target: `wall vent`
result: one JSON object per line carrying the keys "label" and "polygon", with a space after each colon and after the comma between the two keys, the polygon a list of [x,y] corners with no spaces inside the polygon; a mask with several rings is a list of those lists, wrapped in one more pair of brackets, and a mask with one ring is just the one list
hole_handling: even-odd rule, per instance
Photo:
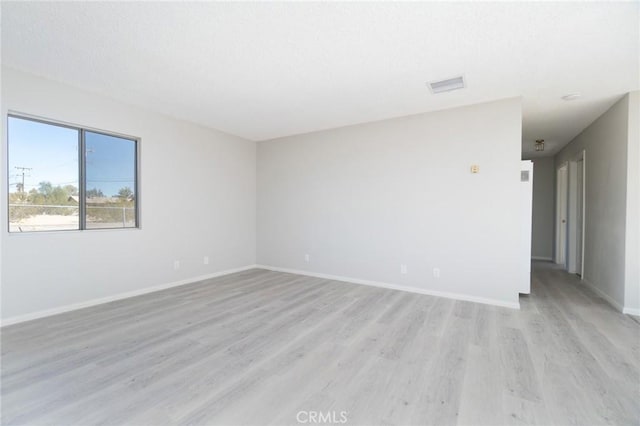
{"label": "wall vent", "polygon": [[444,80],[432,82],[428,83],[429,86],[433,94],[436,94],[461,89],[465,87],[465,82],[463,76],[458,76],[460,77],[456,77]]}

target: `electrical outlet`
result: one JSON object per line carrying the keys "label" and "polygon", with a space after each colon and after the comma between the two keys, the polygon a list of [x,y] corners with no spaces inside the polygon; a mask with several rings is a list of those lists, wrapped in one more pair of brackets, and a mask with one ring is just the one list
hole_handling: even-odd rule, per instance
{"label": "electrical outlet", "polygon": [[400,267],[400,273],[403,274],[407,274],[407,265],[405,264],[401,264]]}
{"label": "electrical outlet", "polygon": [[440,269],[438,268],[434,268],[433,270],[433,274],[434,278],[440,278]]}
{"label": "electrical outlet", "polygon": [[208,265],[209,263],[209,258],[208,256],[204,256],[203,263],[204,265]]}
{"label": "electrical outlet", "polygon": [[305,254],[304,259],[305,257],[305,262],[308,262],[306,263],[310,262],[310,256],[309,254]]}
{"label": "electrical outlet", "polygon": [[176,270],[180,269],[180,262],[179,260],[175,260],[174,263],[174,270]]}

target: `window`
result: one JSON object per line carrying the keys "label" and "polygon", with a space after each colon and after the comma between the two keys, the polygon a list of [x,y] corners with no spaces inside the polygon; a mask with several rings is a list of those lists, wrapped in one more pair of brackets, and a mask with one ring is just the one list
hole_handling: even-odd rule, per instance
{"label": "window", "polygon": [[138,181],[137,176],[138,142],[136,138],[126,137],[22,117],[9,114],[8,123],[8,170],[9,232],[119,228],[138,228]]}
{"label": "window", "polygon": [[86,156],[85,167],[86,184],[85,189],[86,229],[105,228],[136,227],[136,222],[136,178],[136,141],[100,133],[85,131],[84,135]]}

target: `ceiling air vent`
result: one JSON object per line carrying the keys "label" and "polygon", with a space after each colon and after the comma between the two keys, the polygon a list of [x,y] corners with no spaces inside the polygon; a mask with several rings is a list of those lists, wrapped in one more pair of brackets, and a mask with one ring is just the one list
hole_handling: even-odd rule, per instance
{"label": "ceiling air vent", "polygon": [[428,83],[429,86],[433,94],[442,93],[464,88],[465,84],[463,77],[459,76],[460,77],[456,77],[444,80],[433,82]]}

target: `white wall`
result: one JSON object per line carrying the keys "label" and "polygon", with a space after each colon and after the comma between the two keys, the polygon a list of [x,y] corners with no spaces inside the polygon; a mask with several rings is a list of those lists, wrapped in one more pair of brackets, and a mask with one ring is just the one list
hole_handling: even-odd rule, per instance
{"label": "white wall", "polygon": [[626,260],[625,283],[625,309],[630,313],[640,316],[640,92],[636,91],[629,94],[629,130],[627,168],[627,214],[626,229],[627,235],[625,248]]}
{"label": "white wall", "polygon": [[521,173],[528,176],[521,176],[520,186],[521,222],[521,251],[523,255],[520,260],[521,287],[519,292],[523,294],[530,294],[531,288],[531,252],[532,240],[533,186],[533,162],[529,160],[523,160],[521,163]]}
{"label": "white wall", "polygon": [[[141,137],[141,229],[19,234],[7,234],[6,192],[2,196],[1,221],[2,263],[2,318],[5,319],[212,273],[255,264],[255,152],[255,143],[192,124],[145,111],[67,86],[3,67],[2,72],[2,173],[3,189],[6,178],[6,113],[10,110],[105,130]],[[174,272],[172,263],[177,259],[182,261],[181,269]],[[203,265],[204,255],[210,256],[210,265]]]}
{"label": "white wall", "polygon": [[[426,290],[458,294],[515,306],[518,301],[520,253],[520,212],[521,100],[510,99],[490,103],[278,139],[258,143],[258,264],[381,282]],[[480,165],[480,174],[470,174],[471,164]],[[434,278],[432,270],[437,267],[441,270],[440,279]],[[407,264],[408,274],[400,274],[400,264]],[[310,262],[305,262],[305,253],[310,254]]]}
{"label": "white wall", "polygon": [[584,252],[584,280],[620,308],[625,304],[625,258],[627,175],[627,161],[629,97],[625,96],[582,132],[560,152],[555,156],[556,167],[560,167],[563,163],[575,158],[584,149],[586,153],[585,157],[586,179]]}
{"label": "white wall", "polygon": [[555,197],[555,178],[554,157],[543,157],[532,160],[534,164],[533,181],[533,215],[532,238],[532,258],[537,259],[552,260],[553,256],[554,235]]}

